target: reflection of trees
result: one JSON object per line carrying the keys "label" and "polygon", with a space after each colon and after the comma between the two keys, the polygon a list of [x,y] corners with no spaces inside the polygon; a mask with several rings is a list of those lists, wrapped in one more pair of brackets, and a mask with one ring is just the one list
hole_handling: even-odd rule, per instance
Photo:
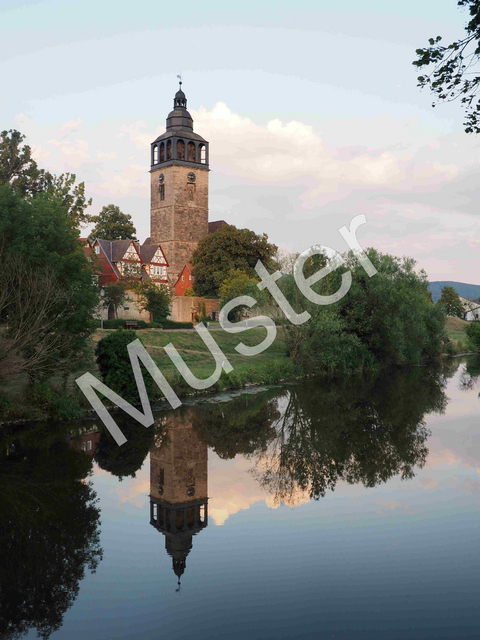
{"label": "reflection of trees", "polygon": [[212,448],[220,458],[230,459],[239,454],[247,455],[259,451],[265,451],[269,441],[276,437],[274,423],[280,416],[276,401],[273,397],[278,393],[274,390],[269,392],[252,395],[243,395],[227,403],[199,405],[194,409],[192,426],[197,432],[202,441]]}
{"label": "reflection of trees", "polygon": [[19,638],[35,626],[40,637],[46,638],[61,626],[64,614],[73,603],[79,591],[79,582],[84,576],[86,566],[93,573],[102,556],[99,540],[99,512],[94,491],[85,479],[91,471],[91,458],[69,447],[64,436],[59,440],[48,439],[42,448],[29,443],[27,438],[16,439],[16,448],[0,442],[0,638],[5,639]]}
{"label": "reflection of trees", "polygon": [[133,419],[127,416],[116,416],[116,422],[127,439],[123,445],[118,446],[106,429],[102,425],[100,439],[94,458],[100,468],[116,476],[121,480],[127,476],[135,477],[136,472],[140,469],[155,439],[156,427],[145,428]]}
{"label": "reflection of trees", "polygon": [[276,439],[270,442],[268,449],[257,454],[254,473],[265,487],[279,500],[295,502],[295,494],[308,490],[313,498],[324,496],[327,489],[333,490],[339,480],[372,487],[398,474],[404,479],[413,477],[415,466],[423,466],[428,452],[425,442],[429,434],[422,420],[426,413],[445,410],[446,398],[443,391],[446,376],[435,373],[429,368],[417,368],[408,372],[400,371],[383,373],[378,379],[369,381],[350,378],[342,381],[317,381],[291,387],[281,395],[286,407],[276,425]]}
{"label": "reflection of trees", "polygon": [[480,375],[480,356],[476,355],[468,358],[466,362],[460,378],[460,383],[463,388],[468,389],[472,389],[476,384]]}

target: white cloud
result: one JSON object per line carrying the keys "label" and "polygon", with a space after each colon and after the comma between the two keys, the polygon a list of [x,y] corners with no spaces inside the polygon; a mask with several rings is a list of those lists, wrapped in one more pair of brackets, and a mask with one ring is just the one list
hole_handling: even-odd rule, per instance
{"label": "white cloud", "polygon": [[101,152],[97,154],[96,161],[100,161],[112,159],[116,159],[117,157],[116,153],[114,152]]}
{"label": "white cloud", "polygon": [[60,154],[64,164],[68,168],[76,168],[88,161],[90,161],[90,157],[88,153],[88,142],[85,140],[78,139],[72,142],[53,139],[48,141],[48,143],[56,148]]}
{"label": "white cloud", "polygon": [[[131,142],[135,145],[137,149],[145,150],[150,149],[150,145],[154,138],[151,134],[147,133],[143,133],[139,130],[147,128],[146,123],[140,120],[136,122],[130,126],[122,125],[121,131],[129,134]],[[146,156],[146,160],[148,161],[148,156]]]}
{"label": "white cloud", "polygon": [[149,183],[146,167],[142,165],[129,164],[125,170],[113,176],[99,185],[99,189],[111,195],[116,195],[125,196],[134,193],[139,193],[143,195],[148,195]]}
{"label": "white cloud", "polygon": [[61,135],[61,137],[64,137],[67,133],[71,131],[75,131],[80,125],[83,122],[81,118],[76,119],[78,120],[71,120],[63,124],[60,131]]}

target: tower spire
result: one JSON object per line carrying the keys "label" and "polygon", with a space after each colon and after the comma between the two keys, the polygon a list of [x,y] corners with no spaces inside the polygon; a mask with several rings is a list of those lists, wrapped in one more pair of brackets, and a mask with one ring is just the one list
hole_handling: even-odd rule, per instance
{"label": "tower spire", "polygon": [[187,103],[186,97],[182,89],[182,82],[181,75],[176,75],[179,80],[179,88],[174,98],[174,110],[177,109],[185,109],[186,111]]}

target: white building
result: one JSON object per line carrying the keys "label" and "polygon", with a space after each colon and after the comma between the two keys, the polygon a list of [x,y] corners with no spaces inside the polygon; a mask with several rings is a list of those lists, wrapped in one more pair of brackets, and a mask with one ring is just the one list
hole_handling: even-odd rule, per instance
{"label": "white building", "polygon": [[464,308],[464,320],[469,321],[480,320],[480,302],[476,301],[472,301],[463,297],[459,296],[462,304]]}

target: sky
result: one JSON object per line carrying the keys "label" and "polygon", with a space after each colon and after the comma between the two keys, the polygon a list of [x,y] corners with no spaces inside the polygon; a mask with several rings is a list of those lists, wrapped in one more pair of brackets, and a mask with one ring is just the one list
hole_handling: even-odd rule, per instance
{"label": "sky", "polygon": [[112,0],[51,0],[35,2],[0,0],[0,128],[21,130],[39,165],[55,173],[72,172],[85,184],[93,215],[110,202],[132,216],[141,241],[149,235],[149,174],[150,144],[164,129],[181,74],[195,131],[210,142],[209,217],[264,233],[282,249],[299,253],[314,244],[323,244],[343,252],[348,248],[337,230],[356,215],[365,214],[368,222],[358,232],[361,245],[397,255],[414,257],[432,280],[449,280],[480,284],[476,268],[479,245],[479,212],[477,208],[480,180],[479,137],[463,133],[463,114],[458,103],[431,107],[432,96],[416,87],[415,49],[426,45],[429,37],[442,35],[447,43],[461,36],[468,16],[453,0],[406,0],[401,3],[345,0],[340,6],[326,0],[227,3],[216,1],[178,3]]}

